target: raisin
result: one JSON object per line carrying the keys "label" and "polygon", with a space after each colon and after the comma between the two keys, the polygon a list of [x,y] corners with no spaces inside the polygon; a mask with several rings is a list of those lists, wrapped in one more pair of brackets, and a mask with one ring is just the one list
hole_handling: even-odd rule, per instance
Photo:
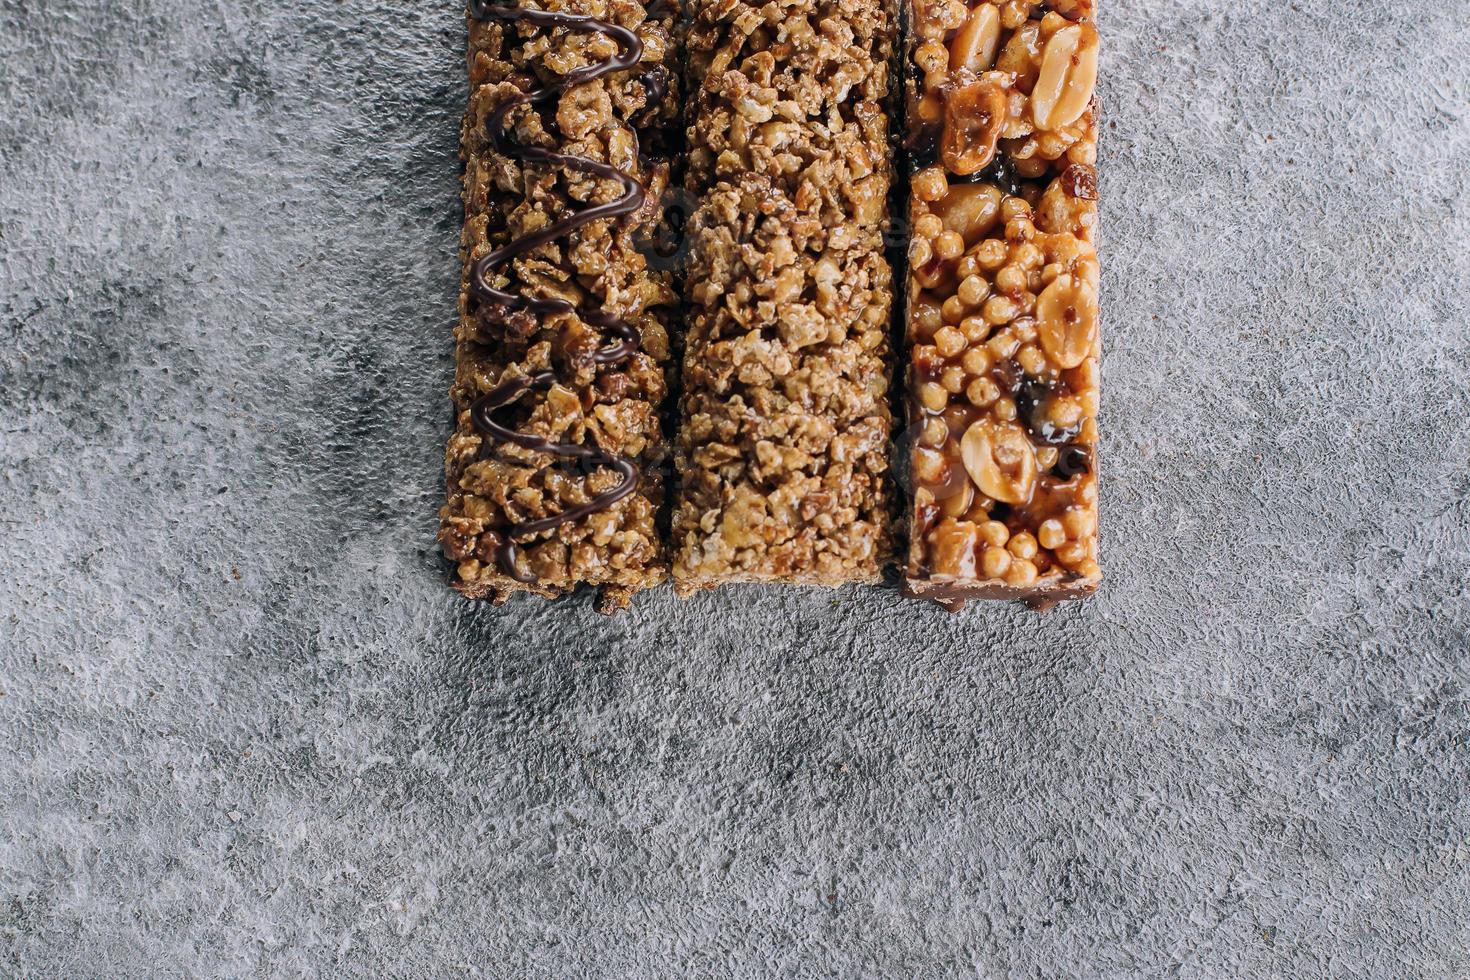
{"label": "raisin", "polygon": [[1061,446],[1072,442],[1080,433],[1081,425],[1059,429],[1048,417],[1047,408],[1051,398],[1058,392],[1054,385],[1040,379],[1028,378],[1019,386],[1015,398],[1018,414],[1034,438],[1048,445]]}
{"label": "raisin", "polygon": [[1060,478],[1069,481],[1076,476],[1087,473],[1091,471],[1091,451],[1089,447],[1078,444],[1072,444],[1064,447],[1060,452],[1057,464],[1053,469],[1053,473]]}

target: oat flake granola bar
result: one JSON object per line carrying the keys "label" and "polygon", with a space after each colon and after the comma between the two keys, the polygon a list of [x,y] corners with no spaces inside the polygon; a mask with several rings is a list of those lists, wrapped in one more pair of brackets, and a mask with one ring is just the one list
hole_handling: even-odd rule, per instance
{"label": "oat flake granola bar", "polygon": [[918,164],[912,178],[907,327],[911,353],[908,377],[914,487],[907,590],[955,607],[972,598],[1023,599],[1042,607],[1092,593],[1099,583],[1096,455],[1098,398],[1098,261],[1093,244],[1097,212],[1095,85],[1098,51],[1092,0],[913,0],[906,147]]}
{"label": "oat flake granola bar", "polygon": [[667,394],[668,323],[677,299],[668,274],[651,270],[640,249],[658,222],[669,173],[665,139],[678,101],[668,93],[677,5],[661,0],[647,6],[623,0],[545,0],[533,9],[472,3],[469,11],[471,100],[463,131],[465,225],[462,242],[464,265],[454,387],[456,429],[447,450],[448,497],[439,537],[446,555],[456,566],[456,586],[468,596],[502,601],[518,590],[552,598],[587,582],[601,588],[604,612],[623,606],[634,593],[666,578],[666,563],[654,520],[663,497],[660,407]]}
{"label": "oat flake granola bar", "polygon": [[892,174],[884,110],[894,21],[880,0],[777,0],[763,5],[739,0],[697,0],[688,42],[692,100],[688,186],[700,203],[690,223],[692,261],[686,284],[688,322],[676,462],[682,484],[673,515],[673,578],[681,596],[733,581],[833,585],[876,580],[892,549],[889,477],[891,418],[888,402],[892,281],[881,237]]}

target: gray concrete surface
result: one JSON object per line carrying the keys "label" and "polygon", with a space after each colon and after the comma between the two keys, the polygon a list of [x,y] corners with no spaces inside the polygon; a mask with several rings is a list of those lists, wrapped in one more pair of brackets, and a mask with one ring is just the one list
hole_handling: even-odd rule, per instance
{"label": "gray concrete surface", "polygon": [[716,977],[1433,977],[1470,976],[1470,667],[1470,251],[1470,7],[1465,3],[1116,0],[1106,14],[1106,592],[1042,620],[1018,608],[984,607],[955,618],[882,590],[829,593],[738,589],[680,604],[664,591],[608,623],[587,602],[474,609],[446,592],[434,544],[456,272],[456,127],[463,99],[458,14],[444,2],[0,0],[0,976],[41,977],[244,976]]}

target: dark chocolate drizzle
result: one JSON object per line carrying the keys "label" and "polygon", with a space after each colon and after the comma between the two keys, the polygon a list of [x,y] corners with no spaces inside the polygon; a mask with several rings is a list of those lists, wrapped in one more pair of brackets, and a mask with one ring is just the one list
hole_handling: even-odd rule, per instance
{"label": "dark chocolate drizzle", "polygon": [[[521,162],[563,167],[621,183],[624,193],[616,200],[575,212],[489,253],[475,264],[469,282],[474,297],[503,318],[520,311],[543,318],[579,312],[570,301],[529,297],[497,289],[487,281],[492,269],[598,220],[613,219],[636,212],[644,205],[645,193],[636,177],[608,164],[581,156],[558,153],[517,141],[507,127],[508,116],[519,107],[549,102],[570,88],[637,66],[643,54],[643,43],[633,31],[589,16],[513,7],[470,0],[470,17],[483,21],[523,22],[546,28],[561,27],[573,32],[605,34],[618,44],[618,52],[603,62],[574,70],[554,84],[532,88],[498,106],[486,120],[486,129],[497,153]],[[524,393],[546,391],[559,381],[556,372],[547,371],[502,382],[475,402],[471,410],[472,423],[481,434],[493,441],[580,462],[589,469],[608,468],[619,474],[620,482],[613,488],[556,515],[514,523],[485,533],[496,535],[495,559],[503,573],[525,585],[538,581],[535,574],[518,569],[516,538],[538,534],[606,510],[635,492],[642,476],[633,460],[590,446],[557,442],[496,423],[493,413],[516,402]],[[623,363],[640,352],[640,334],[634,326],[612,312],[601,309],[580,310],[581,319],[611,333],[617,340],[592,355],[593,364],[604,365]],[[642,77],[650,105],[664,97],[664,79],[655,72]]]}

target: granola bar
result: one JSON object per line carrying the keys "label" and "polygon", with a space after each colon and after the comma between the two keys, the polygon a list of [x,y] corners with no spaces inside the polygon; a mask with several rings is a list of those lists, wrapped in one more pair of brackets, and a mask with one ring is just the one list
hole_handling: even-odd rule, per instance
{"label": "granola bar", "polygon": [[689,126],[687,187],[697,196],[725,181],[737,182],[749,173],[766,177],[806,214],[828,222],[877,227],[884,222],[892,171],[886,110],[893,29],[890,7],[874,0],[781,0],[763,5],[725,0],[695,3],[695,18],[686,41],[695,106]]}
{"label": "granola bar", "polygon": [[600,587],[604,612],[619,608],[637,591],[664,580],[668,567],[655,522],[664,492],[658,464],[665,453],[659,409],[667,394],[668,324],[678,299],[668,273],[651,269],[642,249],[658,223],[670,168],[662,152],[677,100],[668,96],[676,5],[547,0],[537,9],[472,3],[469,9],[471,98],[463,130],[465,230],[454,400],[456,428],[447,449],[448,496],[439,537],[461,593],[500,602],[517,591],[555,598],[585,583]]}
{"label": "granola bar", "polygon": [[1094,246],[1097,211],[1095,83],[1099,43],[1090,0],[913,0],[906,145],[918,165],[911,182],[907,324],[913,492],[907,590],[954,607],[969,599],[1023,599],[1041,607],[1090,594],[1099,585],[1097,456],[1099,264]]}
{"label": "granola bar", "polygon": [[892,424],[889,407],[891,275],[881,238],[891,177],[885,99],[893,18],[877,0],[782,1],[762,6],[740,0],[707,0],[696,5],[688,42],[692,85],[698,86],[690,132],[689,188],[700,200],[690,223],[692,258],[686,285],[687,328],[676,464],[682,484],[673,516],[673,578],[681,596],[732,581],[834,585],[877,579],[893,548],[888,450]]}

